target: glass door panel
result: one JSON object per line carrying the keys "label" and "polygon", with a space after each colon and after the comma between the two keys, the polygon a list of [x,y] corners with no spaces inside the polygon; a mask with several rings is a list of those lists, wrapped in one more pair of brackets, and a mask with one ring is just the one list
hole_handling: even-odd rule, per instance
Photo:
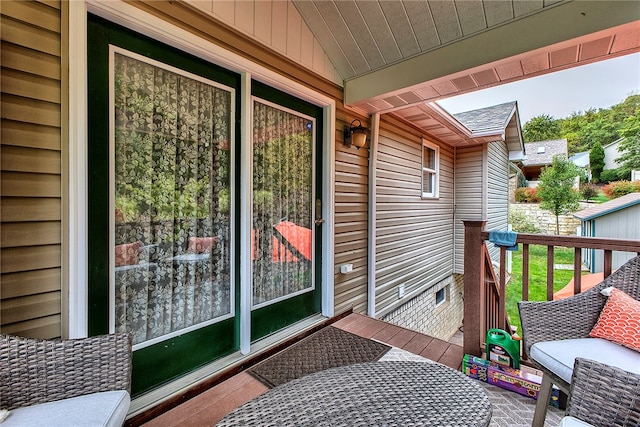
{"label": "glass door panel", "polygon": [[[301,301],[306,301],[300,316],[310,315],[314,308],[305,309],[313,299],[315,289],[314,258],[315,229],[314,224],[315,178],[314,157],[315,135],[315,119],[254,97],[253,108],[253,192],[252,247],[253,268],[252,307],[254,313],[260,309],[272,307],[272,314],[260,320],[275,324],[264,333],[270,332],[289,322],[283,319],[283,311],[295,311],[300,309]],[[254,332],[264,325],[253,325]],[[254,333],[254,339],[262,335]],[[254,316],[252,324],[259,319]]]}
{"label": "glass door panel", "polygon": [[135,348],[140,348],[171,336],[233,315],[233,295],[231,291],[230,266],[230,138],[231,92],[218,84],[116,48],[113,54],[114,148],[114,197],[114,253],[113,276],[115,305],[114,326],[117,332],[131,332]]}

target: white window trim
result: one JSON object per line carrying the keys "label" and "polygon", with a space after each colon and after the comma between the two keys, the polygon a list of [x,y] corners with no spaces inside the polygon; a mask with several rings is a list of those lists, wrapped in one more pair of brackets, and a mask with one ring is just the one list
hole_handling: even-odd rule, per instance
{"label": "white window trim", "polygon": [[[72,338],[86,337],[88,333],[88,266],[87,251],[88,239],[87,184],[87,86],[87,11],[116,23],[241,74],[244,93],[238,95],[246,100],[250,98],[250,81],[252,77],[264,83],[319,106],[323,107],[323,152],[318,154],[323,156],[323,172],[322,217],[325,221],[322,228],[322,315],[332,318],[334,314],[334,272],[335,150],[335,101],[331,98],[312,90],[277,73],[190,33],[121,0],[105,2],[97,0],[69,2],[69,58],[74,58],[69,63],[69,165],[68,169],[69,231],[66,237],[68,250],[68,284],[63,284],[68,289],[69,307],[69,322],[65,332]],[[249,352],[250,342],[247,336],[250,326],[245,318],[241,327],[241,353]],[[241,243],[241,259],[250,259],[250,246]],[[245,307],[249,301],[246,295],[241,295],[241,313],[250,313],[250,307]],[[246,236],[246,217],[241,226],[241,238]],[[241,176],[240,185],[247,182],[247,176]],[[240,114],[245,119],[249,117],[248,110]],[[246,275],[247,265],[241,265],[241,270]],[[243,123],[243,128],[247,135],[247,123]],[[244,200],[250,200],[250,193]],[[243,140],[243,148],[248,146]]]}
{"label": "white window trim", "polygon": [[[449,297],[448,299],[449,294],[448,285],[444,287],[435,292],[434,296],[436,302],[435,307],[437,308],[441,306],[448,301]],[[445,293],[444,294],[444,298],[440,301],[438,303],[438,294],[441,292]]]}
{"label": "white window trim", "polygon": [[[439,197],[439,176],[440,148],[439,146],[428,141],[423,138],[421,150],[420,154],[421,158],[421,193],[423,199],[435,199]],[[435,151],[435,168],[433,169],[425,167],[424,162],[424,148],[422,147],[426,147]],[[425,192],[424,189],[425,188],[424,175],[425,172],[434,173],[434,188],[432,192]]]}

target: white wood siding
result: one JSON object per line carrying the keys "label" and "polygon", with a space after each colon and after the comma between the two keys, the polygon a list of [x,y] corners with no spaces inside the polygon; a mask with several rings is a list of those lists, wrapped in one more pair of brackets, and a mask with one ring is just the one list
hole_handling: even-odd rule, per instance
{"label": "white wood siding", "polygon": [[[421,199],[421,140],[411,141],[383,131],[379,140],[376,193],[376,315],[381,316],[407,301],[413,296],[427,289],[452,274],[453,240],[453,151],[448,147],[440,147],[439,199]],[[398,288],[401,284],[405,286],[405,298],[399,299]]]}
{"label": "white wood siding", "polygon": [[313,35],[296,8],[290,0],[224,0],[186,0],[186,2],[252,38],[269,47],[293,61],[341,86],[343,85],[343,79],[333,65],[318,41]]}
{"label": "white wood siding", "polygon": [[[506,231],[508,226],[508,210],[509,200],[508,200],[509,188],[508,151],[505,142],[498,141],[487,144],[487,175],[486,196],[487,211],[486,216],[487,220],[486,229]],[[492,244],[488,244],[489,252],[493,261],[499,263],[499,249]]]}
{"label": "white wood siding", "polygon": [[484,194],[485,170],[483,158],[485,149],[483,146],[456,149],[455,174],[455,260],[454,273],[463,274],[464,266],[464,229],[463,220],[479,220],[486,219],[485,199]]}
{"label": "white wood siding", "polygon": [[[636,205],[614,212],[592,220],[595,231],[594,236],[602,238],[620,238],[625,239],[640,240],[640,205]],[[614,251],[612,255],[612,268],[617,269],[628,260],[634,257],[635,253],[618,252]],[[603,251],[597,250],[595,253],[595,272],[599,272],[603,271]]]}

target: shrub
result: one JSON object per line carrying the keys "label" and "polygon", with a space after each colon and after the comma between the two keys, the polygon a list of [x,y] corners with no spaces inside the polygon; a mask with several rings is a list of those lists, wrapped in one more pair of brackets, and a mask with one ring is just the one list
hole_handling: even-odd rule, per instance
{"label": "shrub", "polygon": [[603,191],[608,198],[614,199],[622,196],[628,194],[636,192],[640,192],[640,181],[631,182],[629,181],[619,181],[615,182],[611,182],[603,187]]}
{"label": "shrub", "polygon": [[523,174],[518,172],[517,175],[517,188],[521,188],[526,187],[528,186],[528,182]]}
{"label": "shrub", "polygon": [[509,209],[508,216],[508,221],[512,226],[512,230],[516,232],[523,233],[537,233],[540,231],[533,222],[529,219],[525,213],[514,209]]}
{"label": "shrub", "polygon": [[580,187],[580,193],[583,199],[589,201],[599,195],[599,189],[596,185],[592,184],[585,184]]}
{"label": "shrub", "polygon": [[539,203],[540,201],[539,197],[536,194],[536,189],[529,187],[516,188],[514,196],[516,202],[525,203]]}
{"label": "shrub", "polygon": [[628,180],[630,177],[630,172],[621,168],[611,169],[603,170],[600,176],[600,182],[607,183],[617,181]]}

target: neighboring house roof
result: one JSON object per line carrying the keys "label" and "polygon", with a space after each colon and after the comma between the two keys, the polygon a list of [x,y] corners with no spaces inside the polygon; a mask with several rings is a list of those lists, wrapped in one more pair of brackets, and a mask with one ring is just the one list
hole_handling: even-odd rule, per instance
{"label": "neighboring house roof", "polygon": [[[435,102],[430,102],[413,106],[407,109],[412,119],[407,122],[414,123],[419,122],[421,127],[429,130],[425,132],[432,140],[454,147],[466,147],[474,145],[485,144],[497,141],[505,141],[510,154],[522,153],[524,146],[518,110],[517,102],[511,102],[501,108],[494,110],[490,106],[483,117],[491,122],[490,126],[482,126],[482,130],[477,130],[467,127],[452,114],[447,111]],[[405,117],[397,116],[401,120],[405,120]],[[489,114],[492,110],[494,114]]]}
{"label": "neighboring house roof", "polygon": [[578,212],[574,213],[574,217],[579,219],[585,221],[600,217],[635,205],[640,204],[640,193],[631,193],[601,204],[588,208]]}
{"label": "neighboring house roof", "polygon": [[456,119],[468,129],[474,132],[481,132],[501,130],[505,129],[515,110],[517,103],[514,101],[470,111],[453,114]]}
{"label": "neighboring house roof", "polygon": [[551,140],[525,143],[525,149],[526,155],[522,162],[524,166],[544,165],[548,165],[552,164],[553,157],[557,155],[562,155],[567,156],[567,139],[560,139],[558,140]]}
{"label": "neighboring house roof", "polygon": [[[516,101],[509,102],[466,112],[462,112],[452,115],[454,119],[467,129],[468,129],[473,136],[487,136],[494,135],[500,139],[505,141],[510,154],[510,160],[514,160],[518,159],[523,155],[524,149],[524,145],[518,110],[518,105]],[[513,153],[520,153],[519,157],[513,157]]]}
{"label": "neighboring house roof", "polygon": [[603,149],[605,149],[610,148],[610,147],[619,145],[620,142],[626,138],[622,137],[604,146]]}
{"label": "neighboring house roof", "polygon": [[577,153],[570,157],[569,156],[569,160],[579,167],[586,167],[590,166],[589,153],[590,152],[587,151],[583,152]]}

